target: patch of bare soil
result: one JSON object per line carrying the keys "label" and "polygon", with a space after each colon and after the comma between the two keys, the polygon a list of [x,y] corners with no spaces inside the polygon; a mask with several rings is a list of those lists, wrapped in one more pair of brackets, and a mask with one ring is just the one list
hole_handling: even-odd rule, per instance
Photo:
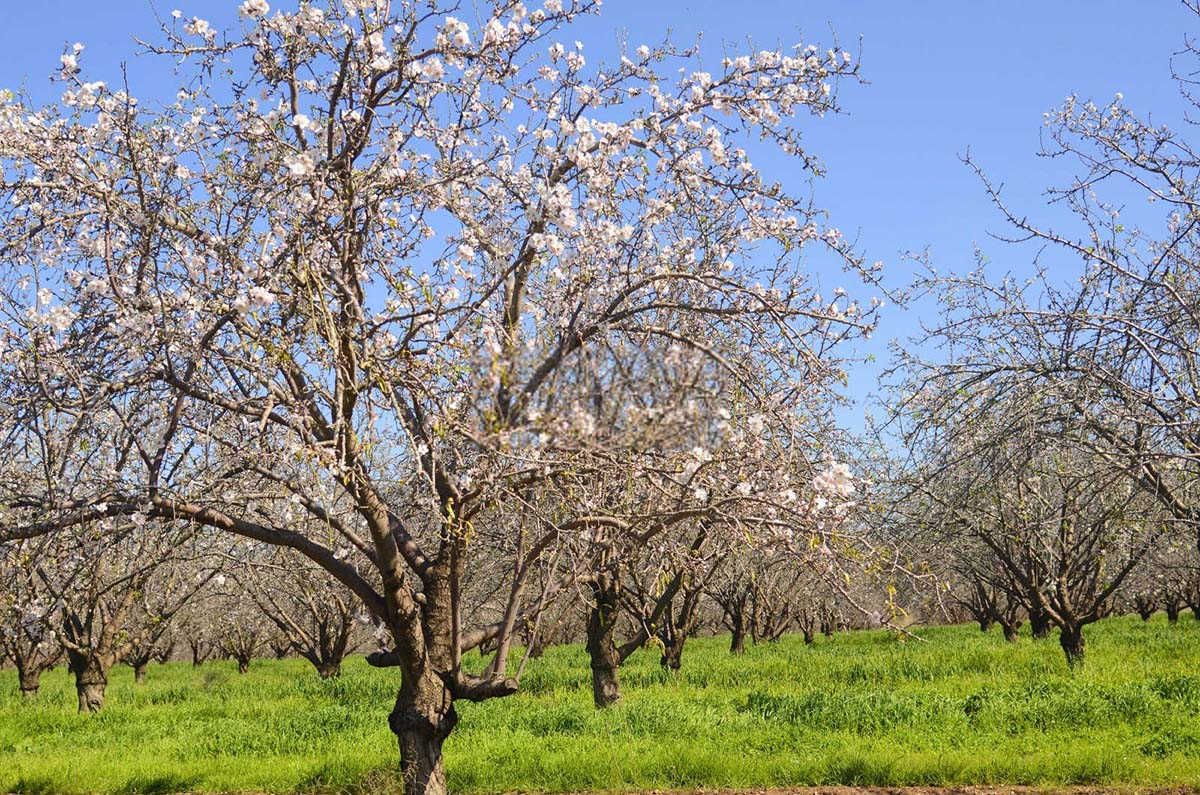
{"label": "patch of bare soil", "polygon": [[[1185,787],[1160,787],[1131,785],[1109,786],[1043,787],[1031,786],[978,786],[961,785],[955,786],[877,787],[858,787],[846,786],[752,789],[651,790],[638,795],[1200,795],[1200,789]],[[589,793],[584,795],[602,795],[599,793]]]}

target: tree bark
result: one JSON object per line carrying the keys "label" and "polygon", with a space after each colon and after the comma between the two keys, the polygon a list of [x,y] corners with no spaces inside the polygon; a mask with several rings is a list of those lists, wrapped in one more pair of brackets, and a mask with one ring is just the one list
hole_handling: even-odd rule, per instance
{"label": "tree bark", "polygon": [[134,664],[134,669],[135,683],[140,684],[145,684],[149,660],[145,661],[140,661]]}
{"label": "tree bark", "polygon": [[1085,643],[1082,632],[1082,627],[1076,626],[1071,626],[1060,629],[1060,644],[1065,654],[1068,665],[1071,669],[1075,669],[1083,664],[1085,652]]}
{"label": "tree bark", "polygon": [[612,588],[598,587],[593,590],[595,601],[589,612],[586,648],[589,654],[592,674],[594,703],[596,708],[605,708],[617,702],[621,698],[618,674],[620,657],[615,645],[614,638],[619,608],[616,590]]}
{"label": "tree bark", "polygon": [[1051,629],[1051,622],[1049,616],[1043,611],[1036,607],[1029,609],[1029,618],[1032,634],[1035,639],[1041,639],[1046,637],[1049,633]]}
{"label": "tree bark", "polygon": [[23,666],[18,663],[18,669],[19,687],[22,695],[25,700],[31,700],[36,697],[40,684],[40,677],[42,670],[35,666]]}
{"label": "tree bark", "polygon": [[743,653],[745,649],[746,629],[744,620],[740,614],[735,614],[732,619],[732,623],[730,653],[735,655]]}
{"label": "tree bark", "polygon": [[246,657],[239,657],[237,660],[237,669],[239,674],[247,674],[250,664],[250,658]]}
{"label": "tree bark", "polygon": [[70,652],[70,669],[75,675],[78,700],[78,712],[83,713],[97,713],[103,708],[108,668],[104,661],[94,654]]}
{"label": "tree bark", "polygon": [[1006,641],[1011,643],[1017,641],[1020,624],[1021,622],[1017,621],[1011,622],[1001,622],[1004,637]]}
{"label": "tree bark", "polygon": [[681,660],[684,643],[684,638],[680,637],[674,641],[665,645],[663,653],[660,659],[660,663],[664,668],[675,671],[681,670]]}
{"label": "tree bark", "polygon": [[430,673],[409,679],[417,679],[416,683],[403,682],[389,718],[389,726],[397,738],[400,752],[405,795],[443,795],[447,792],[442,757],[442,746],[457,722],[457,715],[453,707],[452,695],[440,678]]}
{"label": "tree bark", "polygon": [[318,664],[316,667],[318,674],[321,679],[326,679],[335,678],[340,676],[340,661],[336,662],[329,662]]}

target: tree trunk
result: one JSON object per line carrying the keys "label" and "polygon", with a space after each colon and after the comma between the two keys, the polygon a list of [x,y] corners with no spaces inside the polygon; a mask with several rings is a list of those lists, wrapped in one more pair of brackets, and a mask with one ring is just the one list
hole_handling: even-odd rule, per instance
{"label": "tree trunk", "polygon": [[1004,637],[1006,641],[1011,643],[1017,641],[1020,621],[1006,622],[1001,623]]}
{"label": "tree trunk", "polygon": [[237,657],[237,669],[239,674],[247,674],[250,664],[250,658],[246,657]]}
{"label": "tree trunk", "polygon": [[389,726],[397,737],[401,758],[401,766],[405,795],[444,795],[447,791],[442,759],[442,745],[458,721],[450,693],[440,678],[432,674],[416,677],[416,684],[403,683],[389,718]]}
{"label": "tree trunk", "polygon": [[1081,627],[1077,626],[1063,627],[1060,631],[1060,643],[1066,656],[1068,666],[1072,669],[1078,668],[1084,662],[1085,644]]}
{"label": "tree trunk", "polygon": [[589,654],[592,674],[594,703],[596,708],[605,708],[617,702],[621,698],[618,674],[620,659],[614,640],[619,607],[615,589],[595,588],[594,592],[595,602],[589,612],[586,648]]}
{"label": "tree trunk", "polygon": [[670,643],[665,644],[663,653],[660,659],[660,663],[664,668],[675,671],[681,670],[681,660],[685,637],[681,636]]}
{"label": "tree trunk", "polygon": [[70,669],[75,675],[78,700],[78,712],[83,713],[97,713],[103,708],[107,679],[107,666],[96,654],[87,654],[71,653]]}
{"label": "tree trunk", "polygon": [[144,684],[146,679],[149,660],[139,661],[134,664],[134,669],[135,683],[140,684]]}
{"label": "tree trunk", "polygon": [[812,628],[802,630],[803,634],[804,642],[807,645],[811,645],[815,642],[814,632]]}
{"label": "tree trunk", "polygon": [[743,653],[745,649],[746,629],[744,621],[740,615],[734,615],[732,622],[730,653],[735,655]]}
{"label": "tree trunk", "polygon": [[1029,610],[1029,617],[1032,635],[1036,639],[1041,639],[1046,637],[1049,633],[1051,629],[1051,623],[1048,615],[1043,611],[1035,607]]}
{"label": "tree trunk", "polygon": [[18,663],[18,675],[20,692],[25,700],[31,700],[36,697],[40,684],[40,677],[42,670],[36,666],[23,666]]}
{"label": "tree trunk", "polygon": [[326,679],[335,678],[340,676],[340,662],[327,662],[316,665],[317,673],[321,679]]}

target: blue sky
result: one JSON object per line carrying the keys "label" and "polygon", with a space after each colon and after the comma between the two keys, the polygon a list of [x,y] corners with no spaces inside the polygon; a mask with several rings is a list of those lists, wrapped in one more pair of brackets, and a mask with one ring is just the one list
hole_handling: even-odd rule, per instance
{"label": "blue sky", "polygon": [[[967,149],[1004,187],[1011,204],[1034,215],[1043,213],[1041,191],[1064,173],[1037,156],[1042,116],[1072,92],[1104,103],[1121,91],[1128,106],[1175,125],[1182,116],[1181,102],[1170,78],[1169,60],[1189,31],[1200,34],[1200,22],[1177,1],[1050,0],[883,2],[806,2],[778,0],[606,0],[601,15],[565,37],[583,39],[592,58],[614,53],[618,34],[626,31],[631,45],[660,40],[669,29],[677,42],[688,43],[703,31],[703,51],[716,61],[724,41],[734,45],[749,38],[762,47],[806,41],[830,42],[832,28],[845,48],[858,52],[860,38],[865,86],[847,87],[842,96],[848,115],[811,122],[807,145],[824,159],[829,175],[816,186],[817,200],[831,210],[833,223],[858,241],[868,259],[885,261],[891,284],[905,283],[913,272],[901,253],[928,249],[939,271],[970,268],[974,244],[984,246],[998,270],[1026,268],[1030,255],[989,239],[988,232],[1004,230],[975,177],[958,159]],[[133,91],[143,98],[174,93],[163,63],[134,58],[133,34],[151,38],[157,32],[151,5],[143,0],[0,0],[0,88],[26,84],[36,98],[50,100],[59,93],[48,81],[65,43],[83,41],[89,77],[116,82],[120,61],[129,60]],[[164,17],[175,7],[224,27],[237,24],[235,0],[167,0],[156,5]],[[887,313],[874,340],[859,352],[886,358],[885,341],[914,334],[920,312],[897,310]],[[861,366],[851,370],[850,395],[859,400],[874,388],[877,366]],[[783,182],[801,178],[798,166],[780,157],[755,162]],[[862,411],[857,406],[845,416],[853,426]],[[273,0],[272,6],[290,7],[295,0]],[[1063,261],[1064,276],[1078,263]]]}

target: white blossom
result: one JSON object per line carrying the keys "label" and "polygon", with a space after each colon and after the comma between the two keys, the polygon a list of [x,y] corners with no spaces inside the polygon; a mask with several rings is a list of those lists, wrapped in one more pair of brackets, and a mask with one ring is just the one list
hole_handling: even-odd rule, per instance
{"label": "white blossom", "polygon": [[253,18],[263,17],[269,13],[270,8],[267,0],[246,0],[240,6],[239,11],[243,16]]}

